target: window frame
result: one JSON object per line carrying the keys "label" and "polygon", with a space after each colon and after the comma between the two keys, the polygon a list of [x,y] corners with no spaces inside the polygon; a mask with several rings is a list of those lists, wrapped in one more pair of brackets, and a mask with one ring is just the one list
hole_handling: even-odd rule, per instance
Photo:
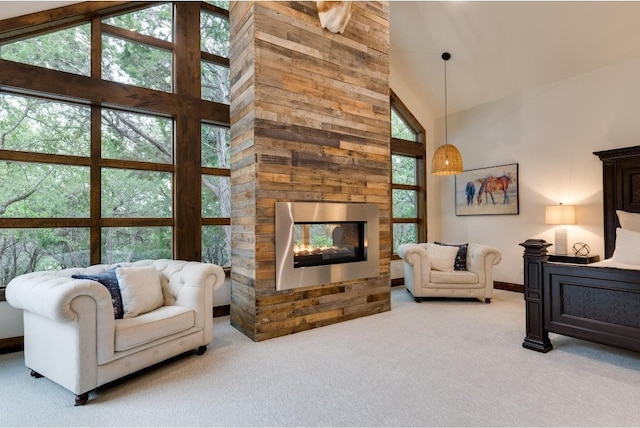
{"label": "window frame", "polygon": [[[394,138],[391,134],[390,141],[390,146],[391,156],[396,155],[410,157],[416,159],[416,185],[396,184],[393,183],[392,168],[390,174],[390,183],[391,225],[390,229],[391,237],[391,245],[393,249],[394,235],[393,237],[394,224],[417,224],[417,238],[418,242],[426,242],[427,238],[427,221],[426,174],[425,160],[426,158],[426,130],[418,121],[395,93],[393,90],[390,90],[390,101],[391,107],[396,113],[416,135],[415,141]],[[417,192],[417,205],[416,209],[417,215],[415,218],[397,218],[393,217],[393,190],[411,190]],[[392,250],[392,260],[398,260],[399,256]]]}
{"label": "window frame", "polygon": [[[102,263],[101,230],[108,227],[170,226],[173,230],[173,258],[200,261],[202,256],[202,226],[211,225],[231,226],[230,218],[201,218],[201,180],[204,175],[230,176],[230,169],[202,167],[201,123],[230,128],[230,105],[201,99],[200,68],[202,58],[229,68],[229,59],[210,55],[200,50],[200,13],[204,10],[229,19],[229,11],[206,3],[171,1],[173,9],[173,41],[169,42],[140,34],[102,23],[103,18],[145,9],[163,2],[147,2],[143,3],[117,2],[104,8],[105,3],[85,2],[0,21],[0,45],[87,23],[91,24],[90,76],[86,76],[0,59],[0,87],[3,93],[61,101],[88,106],[91,111],[91,152],[89,156],[74,156],[7,150],[0,150],[0,160],[83,166],[90,168],[90,217],[72,218],[0,218],[0,229],[81,227],[90,229],[90,264]],[[173,119],[173,164],[130,160],[101,158],[101,112],[102,108],[167,117]],[[105,168],[128,169],[144,171],[170,172],[173,176],[172,218],[109,218],[101,216],[101,171]],[[172,93],[105,80],[101,77],[102,34],[114,35],[119,38],[171,50],[173,59],[172,74]]]}

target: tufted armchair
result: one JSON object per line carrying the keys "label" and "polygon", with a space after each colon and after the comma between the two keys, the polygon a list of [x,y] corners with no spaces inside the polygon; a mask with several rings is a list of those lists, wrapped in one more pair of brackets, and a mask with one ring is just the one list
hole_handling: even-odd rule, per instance
{"label": "tufted armchair", "polygon": [[489,304],[493,294],[493,266],[498,264],[501,260],[501,254],[498,249],[490,246],[472,243],[466,244],[466,256],[460,261],[462,265],[458,270],[455,265],[455,258],[460,254],[458,248],[452,245],[447,246],[424,243],[418,244],[404,244],[399,246],[398,254],[403,261],[405,286],[417,302],[427,297],[468,297],[477,298]]}
{"label": "tufted armchair", "polygon": [[[46,377],[76,394],[76,405],[86,404],[88,392],[102,385],[192,349],[197,349],[199,354],[204,353],[213,336],[213,289],[223,283],[225,275],[221,267],[205,263],[169,260],[145,260],[114,265],[96,265],[83,269],[78,268],[30,273],[16,277],[7,285],[6,298],[9,304],[24,311],[24,349],[25,365],[31,369],[34,377]],[[158,300],[156,309],[133,313],[133,305],[123,300],[124,308],[131,310],[120,319],[114,316],[115,301],[106,286],[95,280],[72,278],[79,275],[100,275],[117,268],[119,277],[121,268],[140,268],[126,271],[156,272]],[[153,290],[145,283],[142,289],[146,294],[153,294]]]}

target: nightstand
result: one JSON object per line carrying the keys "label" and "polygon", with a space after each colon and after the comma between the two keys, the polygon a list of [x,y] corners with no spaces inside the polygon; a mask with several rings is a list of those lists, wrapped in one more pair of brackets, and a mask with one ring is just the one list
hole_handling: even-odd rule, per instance
{"label": "nightstand", "polygon": [[600,256],[598,255],[578,256],[566,254],[567,255],[552,254],[548,254],[548,261],[551,262],[565,263],[584,264],[588,264],[600,261]]}

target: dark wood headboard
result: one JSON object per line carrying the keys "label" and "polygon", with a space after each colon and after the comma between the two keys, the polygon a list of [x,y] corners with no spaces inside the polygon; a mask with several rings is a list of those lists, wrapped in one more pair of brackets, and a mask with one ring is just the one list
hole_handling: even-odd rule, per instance
{"label": "dark wood headboard", "polygon": [[631,147],[593,152],[599,157],[603,164],[603,185],[604,229],[605,259],[611,257],[615,247],[616,229],[619,225],[615,210],[622,210],[630,212],[640,213],[640,146]]}

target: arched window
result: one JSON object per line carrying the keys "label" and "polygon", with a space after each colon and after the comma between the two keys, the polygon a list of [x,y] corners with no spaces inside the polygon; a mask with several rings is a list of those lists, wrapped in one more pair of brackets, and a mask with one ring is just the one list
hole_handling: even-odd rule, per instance
{"label": "arched window", "polygon": [[391,90],[391,167],[392,175],[391,179],[392,197],[392,229],[393,254],[396,259],[397,248],[400,244],[412,242],[424,242],[426,238],[426,188],[425,161],[425,130],[399,99],[395,93]]}

